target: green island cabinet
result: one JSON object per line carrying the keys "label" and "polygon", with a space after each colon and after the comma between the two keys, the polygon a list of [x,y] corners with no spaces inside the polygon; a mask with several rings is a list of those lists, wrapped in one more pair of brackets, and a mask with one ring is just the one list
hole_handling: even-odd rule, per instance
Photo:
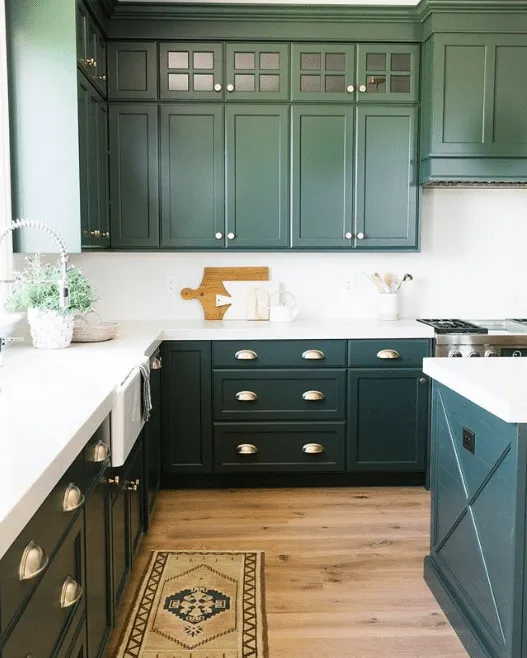
{"label": "green island cabinet", "polygon": [[525,34],[433,34],[423,46],[423,103],[421,159],[421,179],[424,183],[436,180],[501,181],[527,180],[527,41]]}
{"label": "green island cabinet", "polygon": [[432,404],[431,476],[430,484],[432,505],[430,553],[425,559],[424,573],[425,579],[471,658],[521,658],[525,657],[526,609],[526,576],[527,424],[507,423],[441,384],[434,382]]}
{"label": "green island cabinet", "polygon": [[164,342],[162,426],[163,475],[186,474],[294,473],[425,472],[428,433],[429,385],[421,370],[422,359],[430,353],[429,340],[296,340],[185,342]]}

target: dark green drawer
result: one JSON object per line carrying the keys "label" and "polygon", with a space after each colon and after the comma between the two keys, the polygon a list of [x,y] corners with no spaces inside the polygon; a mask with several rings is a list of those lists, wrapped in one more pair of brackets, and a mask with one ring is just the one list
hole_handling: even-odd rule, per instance
{"label": "dark green drawer", "polygon": [[294,367],[318,368],[325,367],[346,367],[346,341],[332,340],[283,340],[249,341],[217,341],[213,343],[213,368],[235,367],[239,368]]}
{"label": "dark green drawer", "polygon": [[[3,658],[17,658],[28,656],[35,658],[49,658],[63,642],[71,628],[77,628],[85,609],[85,602],[82,590],[77,591],[73,582],[65,586],[67,579],[71,578],[82,588],[84,584],[84,544],[83,517],[79,515],[43,576],[0,653]],[[76,604],[72,602],[81,594]]]}
{"label": "dark green drawer", "polygon": [[82,480],[82,484],[84,488],[88,489],[98,482],[98,477],[102,468],[109,465],[110,451],[110,420],[109,416],[101,425],[86,445],[83,451],[84,469]]}
{"label": "dark green drawer", "polygon": [[250,372],[235,370],[213,370],[214,412],[214,419],[224,421],[249,420],[295,420],[299,421],[316,420],[344,420],[346,403],[346,373],[345,369],[301,370],[254,370]]}
{"label": "dark green drawer", "polygon": [[417,367],[422,368],[422,359],[430,355],[431,345],[428,339],[410,339],[376,340],[350,340],[348,350],[348,366],[353,367],[371,367],[388,368],[395,367],[400,368]]}
{"label": "dark green drawer", "polygon": [[324,471],[339,472],[345,470],[345,422],[333,423],[249,423],[227,424],[219,423],[214,425],[214,454],[215,472],[225,473],[234,472],[320,472]]}

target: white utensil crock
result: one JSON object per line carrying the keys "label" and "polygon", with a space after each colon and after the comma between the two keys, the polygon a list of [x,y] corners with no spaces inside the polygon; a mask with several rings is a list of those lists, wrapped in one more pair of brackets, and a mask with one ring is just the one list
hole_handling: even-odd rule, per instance
{"label": "white utensil crock", "polygon": [[378,316],[380,320],[387,321],[392,321],[397,320],[399,316],[398,305],[398,293],[384,293],[378,295]]}

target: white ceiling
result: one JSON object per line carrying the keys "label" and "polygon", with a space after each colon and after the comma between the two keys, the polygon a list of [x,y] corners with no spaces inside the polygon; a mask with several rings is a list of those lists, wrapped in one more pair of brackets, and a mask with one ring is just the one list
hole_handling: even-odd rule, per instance
{"label": "white ceiling", "polygon": [[[285,4],[302,6],[307,4],[314,5],[348,5],[363,6],[368,5],[397,6],[414,6],[418,4],[420,0],[306,0],[212,0],[213,4],[249,4],[276,5]],[[186,4],[192,2],[202,4],[209,4],[211,0],[118,0],[120,1],[145,3]]]}

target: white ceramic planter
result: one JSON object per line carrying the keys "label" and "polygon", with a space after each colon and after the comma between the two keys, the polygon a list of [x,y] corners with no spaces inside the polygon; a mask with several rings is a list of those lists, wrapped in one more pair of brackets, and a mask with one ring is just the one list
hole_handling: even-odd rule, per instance
{"label": "white ceramic planter", "polygon": [[63,314],[53,310],[34,308],[29,308],[27,312],[31,335],[34,347],[41,349],[57,349],[69,347],[72,339],[74,324],[74,316],[70,313]]}

